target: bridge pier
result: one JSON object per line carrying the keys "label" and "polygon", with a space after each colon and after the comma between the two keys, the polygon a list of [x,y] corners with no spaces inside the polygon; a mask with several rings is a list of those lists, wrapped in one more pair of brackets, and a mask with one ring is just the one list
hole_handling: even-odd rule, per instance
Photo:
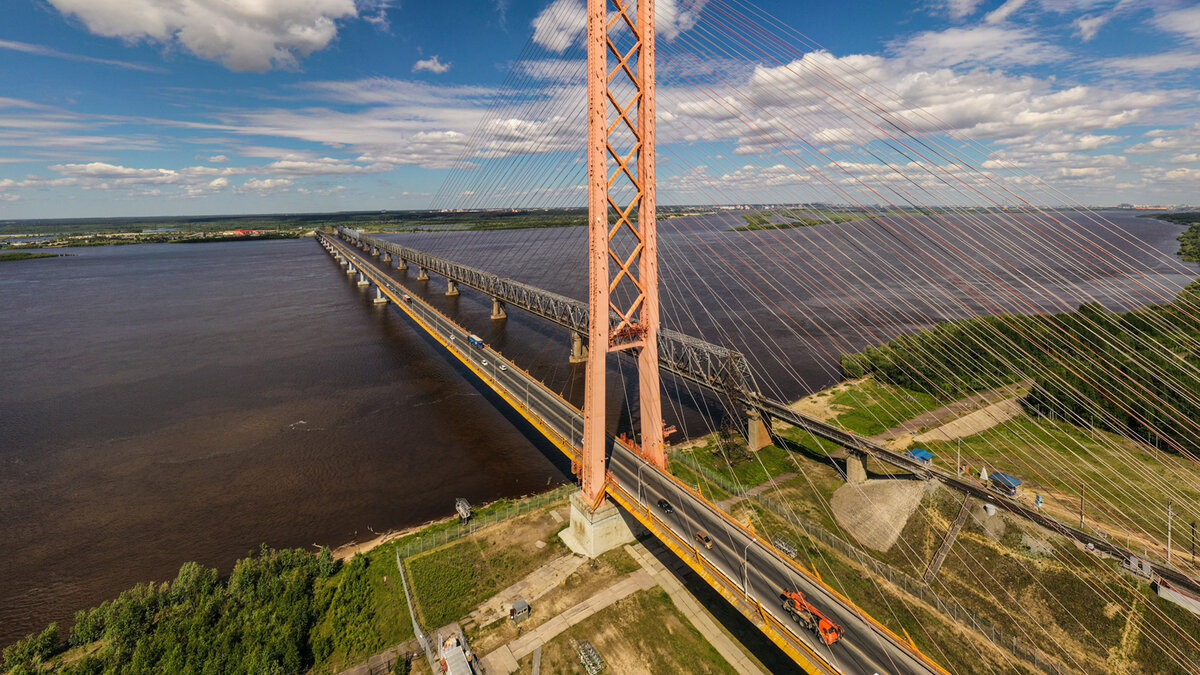
{"label": "bridge pier", "polygon": [[365,287],[370,285],[370,283],[362,273],[359,273],[357,284],[357,286],[361,287]]}
{"label": "bridge pier", "polygon": [[504,303],[496,298],[492,298],[492,306],[491,319],[496,320],[506,319],[507,316]]}
{"label": "bridge pier", "polygon": [[571,350],[569,360],[570,364],[587,362],[589,353],[588,347],[584,341],[584,337],[580,332],[571,331]]}
{"label": "bridge pier", "polygon": [[385,250],[382,254],[381,259],[382,262],[390,262],[392,258],[391,257],[390,253]]}
{"label": "bridge pier", "polygon": [[354,267],[352,263],[347,262],[347,269],[346,271],[347,275],[354,275],[357,271]]}
{"label": "bridge pier", "polygon": [[382,288],[376,286],[376,295],[373,300],[373,304],[384,304],[388,303],[388,299],[382,292]]}
{"label": "bridge pier", "polygon": [[418,281],[428,281],[429,279],[428,270],[423,267],[419,267],[419,270],[417,278]]}
{"label": "bridge pier", "polygon": [[403,258],[397,258],[398,261],[397,270],[407,272],[408,268],[407,261]]}
{"label": "bridge pier", "polygon": [[594,510],[587,503],[582,491],[572,493],[570,500],[570,526],[562,531],[559,536],[572,552],[590,558],[594,558],[617,547],[635,541],[635,536],[619,510],[611,500],[606,500]]}
{"label": "bridge pier", "polygon": [[747,439],[749,452],[755,452],[773,444],[768,424],[770,420],[757,410],[752,409],[747,411]]}
{"label": "bridge pier", "polygon": [[868,454],[852,451],[847,452],[846,463],[846,483],[857,484],[865,483],[867,479],[867,464]]}
{"label": "bridge pier", "polygon": [[457,296],[460,294],[457,283],[453,280],[447,278],[447,289],[445,295],[448,296]]}

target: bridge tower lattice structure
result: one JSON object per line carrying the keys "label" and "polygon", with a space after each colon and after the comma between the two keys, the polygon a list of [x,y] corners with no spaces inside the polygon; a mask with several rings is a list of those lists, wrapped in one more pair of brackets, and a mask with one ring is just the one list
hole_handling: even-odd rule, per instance
{"label": "bridge tower lattice structure", "polygon": [[589,291],[589,357],[586,369],[583,442],[579,471],[583,495],[595,506],[603,499],[606,476],[606,355],[608,351],[637,350],[640,409],[640,446],[642,455],[654,465],[665,468],[658,354],[659,315],[655,175],[655,57],[654,0],[587,0]]}

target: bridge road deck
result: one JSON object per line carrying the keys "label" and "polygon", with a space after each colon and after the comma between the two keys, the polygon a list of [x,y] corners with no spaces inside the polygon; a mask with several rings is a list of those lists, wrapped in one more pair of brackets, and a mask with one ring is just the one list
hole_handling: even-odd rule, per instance
{"label": "bridge road deck", "polygon": [[[944,673],[909,645],[752,533],[667,473],[645,462],[634,450],[611,438],[609,494],[809,672],[865,674]],[[350,260],[400,308],[532,424],[570,458],[575,459],[575,449],[582,433],[582,412],[489,347],[470,347],[466,339],[470,333],[412,294],[410,303],[402,299],[407,290],[347,244],[321,234],[318,239]],[[844,638],[833,646],[827,646],[792,622],[779,604],[779,591],[785,588],[802,590],[846,629]],[[697,529],[704,529],[714,541],[711,551],[696,547],[693,535]],[[649,506],[664,498],[675,506],[675,514],[664,514]]]}
{"label": "bridge road deck", "polygon": [[[730,400],[744,409],[757,411],[765,419],[778,419],[861,455],[870,456],[924,479],[936,479],[948,486],[991,503],[1015,515],[1122,560],[1138,554],[1107,539],[1059,521],[1015,499],[1000,495],[973,481],[916,461],[884,445],[819,419],[794,411],[784,402],[765,396],[758,391],[748,361],[741,353],[674,331],[662,330],[659,343],[660,367]],[[346,228],[337,228],[341,237],[359,246],[375,247],[419,265],[423,263],[446,277],[493,295],[500,293],[505,301],[574,330],[586,332],[586,305],[578,301],[454,262]],[[1174,568],[1157,561],[1148,561],[1155,575],[1191,592],[1200,594],[1200,582]]]}

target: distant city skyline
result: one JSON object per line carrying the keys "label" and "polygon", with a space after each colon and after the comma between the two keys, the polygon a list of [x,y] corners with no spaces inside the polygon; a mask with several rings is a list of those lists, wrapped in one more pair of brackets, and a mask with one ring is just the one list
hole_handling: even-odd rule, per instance
{"label": "distant city skyline", "polygon": [[[493,0],[465,3],[403,3],[389,0],[195,0],[20,0],[6,8],[0,39],[0,83],[0,219],[428,209],[508,73],[519,61],[532,33],[535,47],[553,55],[578,42],[582,0]],[[761,8],[825,46],[831,58],[854,64],[888,87],[927,107],[962,136],[983,144],[996,161],[1028,171],[1084,205],[1200,203],[1200,3],[1034,0],[827,3],[762,0]],[[711,166],[703,177],[664,165],[659,177],[665,197],[697,180],[755,187],[752,201],[793,201],[763,188],[776,162],[747,150],[746,139],[731,136],[712,143],[712,152],[738,156],[736,172]],[[658,0],[662,49],[681,48],[709,3],[704,0]]]}

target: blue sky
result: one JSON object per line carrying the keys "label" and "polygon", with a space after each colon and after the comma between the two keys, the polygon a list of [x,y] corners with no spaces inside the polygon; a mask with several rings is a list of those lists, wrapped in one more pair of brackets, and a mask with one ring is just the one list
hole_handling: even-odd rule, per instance
{"label": "blue sky", "polygon": [[[0,219],[17,218],[322,211],[428,207],[469,141],[510,69],[532,73],[529,63],[579,58],[577,12],[583,0],[449,0],[445,2],[350,0],[14,0],[6,4],[0,33]],[[1200,203],[1200,5],[1194,3],[1069,0],[929,0],[925,3],[760,1],[757,6],[822,45],[824,63],[864,74],[895,92],[907,114],[930,112],[988,155],[982,166],[1015,169],[1021,180],[1043,179],[1082,203]],[[701,133],[663,131],[661,191],[679,201],[802,199],[799,171],[718,116],[669,95],[686,78],[666,73],[661,110],[707,124]],[[746,93],[761,85],[777,111],[798,111],[809,92],[797,90],[782,63],[758,62],[753,52],[723,61],[703,52],[710,20],[741,1],[658,0],[661,51],[668,60],[681,64],[690,50],[721,73],[723,85]],[[799,133],[843,162],[871,142],[825,116],[810,116],[818,125]],[[877,164],[855,160],[855,171],[886,181]],[[555,94],[568,107],[579,87],[565,86]],[[537,135],[504,151],[509,155],[537,146]],[[552,130],[572,138],[577,128],[565,123]],[[809,45],[788,53],[816,58]]]}

